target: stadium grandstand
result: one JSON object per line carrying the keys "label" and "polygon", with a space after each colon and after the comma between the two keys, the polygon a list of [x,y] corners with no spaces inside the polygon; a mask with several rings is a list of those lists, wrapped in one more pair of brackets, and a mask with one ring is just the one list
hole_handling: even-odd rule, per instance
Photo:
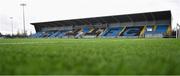
{"label": "stadium grandstand", "polygon": [[170,37],[172,34],[171,22],[172,18],[171,11],[157,11],[155,12],[138,13],[134,14],[117,15],[111,16],[98,17],[86,18],[78,19],[64,20],[56,21],[42,22],[32,23],[30,24],[34,25],[36,32],[35,34],[31,35],[31,37],[36,38],[153,38],[151,37],[159,38]]}

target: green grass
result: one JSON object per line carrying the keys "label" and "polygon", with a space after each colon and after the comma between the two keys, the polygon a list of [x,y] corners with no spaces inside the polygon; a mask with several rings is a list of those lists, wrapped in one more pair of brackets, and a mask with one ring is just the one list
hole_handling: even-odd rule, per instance
{"label": "green grass", "polygon": [[180,40],[176,39],[0,39],[0,74],[180,74]]}

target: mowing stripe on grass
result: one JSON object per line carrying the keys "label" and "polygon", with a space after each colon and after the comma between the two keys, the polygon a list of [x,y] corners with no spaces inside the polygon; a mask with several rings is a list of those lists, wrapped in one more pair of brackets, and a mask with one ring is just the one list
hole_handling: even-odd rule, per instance
{"label": "mowing stripe on grass", "polygon": [[53,44],[58,42],[23,42],[21,43],[0,43],[0,45],[13,45],[20,44],[18,45],[27,44]]}

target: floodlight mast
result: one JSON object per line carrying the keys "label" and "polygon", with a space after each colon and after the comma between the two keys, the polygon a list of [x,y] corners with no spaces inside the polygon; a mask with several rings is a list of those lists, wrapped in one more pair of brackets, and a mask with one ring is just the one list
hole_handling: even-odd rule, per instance
{"label": "floodlight mast", "polygon": [[12,29],[11,28],[12,33],[12,37],[13,35],[13,17],[10,17],[11,21]]}
{"label": "floodlight mast", "polygon": [[23,10],[23,25],[24,31],[24,35],[26,35],[25,22],[25,13],[24,9],[26,5],[25,3],[21,3],[20,6],[22,6]]}

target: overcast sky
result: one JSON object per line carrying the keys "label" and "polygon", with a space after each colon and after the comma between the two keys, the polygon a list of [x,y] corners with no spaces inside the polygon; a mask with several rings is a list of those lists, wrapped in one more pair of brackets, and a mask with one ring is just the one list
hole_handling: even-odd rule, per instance
{"label": "overcast sky", "polygon": [[40,22],[48,21],[61,20],[72,19],[81,18],[92,17],[101,16],[116,15],[127,14],[136,13],[149,12],[156,11],[171,10],[173,18],[173,27],[175,26],[178,21],[180,24],[180,0],[0,0],[0,32],[4,34],[11,33],[11,19],[8,17],[13,17],[14,31],[14,32],[21,31],[23,30],[22,19],[22,8],[19,3],[25,2],[27,5],[25,9],[26,19],[26,28],[28,32],[35,32],[35,31],[34,27],[29,23]]}

